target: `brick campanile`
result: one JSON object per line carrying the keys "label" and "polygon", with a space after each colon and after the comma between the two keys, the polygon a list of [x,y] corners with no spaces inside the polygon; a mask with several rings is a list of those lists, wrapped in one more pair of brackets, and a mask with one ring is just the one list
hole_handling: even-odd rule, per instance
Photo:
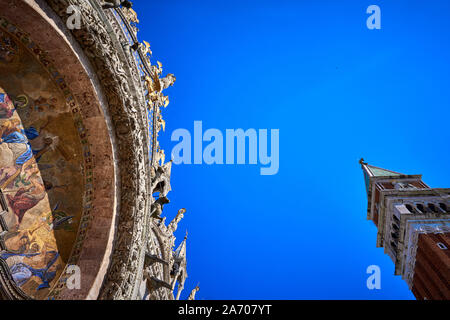
{"label": "brick campanile", "polygon": [[367,219],[372,221],[377,227],[377,247],[383,247],[385,253],[389,255],[395,264],[395,274],[402,276],[417,299],[424,300],[450,300],[450,189],[436,188],[431,188],[423,182],[421,175],[407,175],[366,164],[362,158],[360,161],[363,171],[368,200]]}

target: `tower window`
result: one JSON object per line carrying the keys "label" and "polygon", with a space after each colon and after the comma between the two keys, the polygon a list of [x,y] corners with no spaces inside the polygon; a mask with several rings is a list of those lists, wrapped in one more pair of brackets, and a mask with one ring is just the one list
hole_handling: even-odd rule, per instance
{"label": "tower window", "polygon": [[448,249],[446,245],[440,242],[436,244],[438,245],[437,246],[442,250],[447,250]]}
{"label": "tower window", "polygon": [[408,210],[412,213],[416,212],[415,211],[412,205],[408,204],[405,205]]}
{"label": "tower window", "polygon": [[398,189],[403,189],[404,187],[403,183],[398,182],[400,183],[395,183],[395,189],[400,190]]}
{"label": "tower window", "polygon": [[420,213],[425,213],[425,210],[423,205],[419,203],[420,204],[416,204],[416,207]]}
{"label": "tower window", "polygon": [[390,242],[392,248],[395,250],[397,249],[397,244],[393,241]]}
{"label": "tower window", "polygon": [[432,203],[428,203],[428,207],[432,212],[437,213],[438,211],[434,204]]}
{"label": "tower window", "polygon": [[444,211],[447,212],[447,206],[443,203],[439,203],[439,207]]}

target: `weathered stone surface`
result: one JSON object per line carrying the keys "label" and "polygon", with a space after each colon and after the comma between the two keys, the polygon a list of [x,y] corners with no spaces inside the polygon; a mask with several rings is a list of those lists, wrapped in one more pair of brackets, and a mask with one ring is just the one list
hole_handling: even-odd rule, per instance
{"label": "weathered stone surface", "polygon": [[[165,155],[158,142],[158,133],[165,125],[160,108],[168,106],[168,98],[161,92],[174,83],[175,77],[170,74],[162,78],[162,65],[152,66],[149,59],[152,53],[147,42],[137,43],[137,14],[131,9],[117,9],[103,10],[101,1],[87,0],[26,0],[22,1],[0,0],[3,9],[1,14],[23,30],[41,48],[57,71],[62,75],[74,99],[74,107],[79,111],[87,133],[84,138],[89,146],[89,157],[85,162],[86,181],[92,189],[87,189],[84,199],[86,208],[81,220],[80,230],[68,263],[78,265],[82,273],[80,290],[67,290],[63,276],[48,298],[63,299],[174,299],[173,292],[178,281],[179,287],[177,299],[183,288],[186,277],[186,238],[174,253],[175,238],[173,234],[185,211],[181,209],[175,219],[167,227],[162,216],[163,202],[170,190],[171,162],[165,163]],[[6,298],[23,299],[28,297],[17,291],[5,268],[0,268],[1,285],[8,293]],[[66,23],[71,15],[67,9],[70,5],[80,11],[81,24],[79,29],[68,30]],[[189,296],[192,300],[198,288]],[[138,59],[133,53],[138,50]]]}

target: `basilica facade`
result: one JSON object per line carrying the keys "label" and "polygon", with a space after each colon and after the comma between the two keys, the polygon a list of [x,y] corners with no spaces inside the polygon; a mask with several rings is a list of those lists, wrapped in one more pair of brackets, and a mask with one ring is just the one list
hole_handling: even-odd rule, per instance
{"label": "basilica facade", "polygon": [[[120,299],[124,300],[147,299],[180,299],[187,276],[186,248],[188,236],[177,242],[174,233],[187,210],[181,208],[172,221],[166,221],[162,209],[169,201],[171,166],[158,142],[158,136],[166,127],[162,115],[169,102],[164,90],[175,83],[175,75],[164,73],[162,63],[153,63],[149,42],[138,40],[138,17],[129,1],[71,0],[0,0],[0,192],[0,299]],[[199,287],[192,289],[189,299],[193,299]]]}

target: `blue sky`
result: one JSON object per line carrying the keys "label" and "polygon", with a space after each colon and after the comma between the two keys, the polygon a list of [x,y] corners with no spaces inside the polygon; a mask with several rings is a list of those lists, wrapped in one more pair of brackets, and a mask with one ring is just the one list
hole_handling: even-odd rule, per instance
{"label": "blue sky", "polygon": [[[413,299],[403,279],[393,275],[394,265],[382,249],[376,247],[376,228],[366,217],[367,202],[362,174],[358,161],[362,156],[371,164],[409,174],[423,174],[425,182],[434,187],[448,187],[449,132],[448,127],[450,95],[449,2],[445,1],[196,1],[151,1],[135,0],[134,5],[141,21],[139,39],[150,41],[154,55],[153,62],[162,61],[165,72],[175,73],[177,80],[175,86],[167,90],[171,103],[164,113],[166,132],[161,134],[160,142],[168,155],[175,143],[170,140],[171,133],[178,128],[193,130],[193,121],[202,120],[204,129],[280,129],[280,169],[276,176],[260,176],[258,165],[177,165],[172,170],[171,203],[164,208],[170,219],[183,206],[188,211],[178,230],[179,241],[189,229],[187,292],[200,281],[199,299]],[[371,3],[381,7],[381,30],[368,30],[366,9]],[[368,290],[366,268],[373,264],[381,266],[381,290]]]}

